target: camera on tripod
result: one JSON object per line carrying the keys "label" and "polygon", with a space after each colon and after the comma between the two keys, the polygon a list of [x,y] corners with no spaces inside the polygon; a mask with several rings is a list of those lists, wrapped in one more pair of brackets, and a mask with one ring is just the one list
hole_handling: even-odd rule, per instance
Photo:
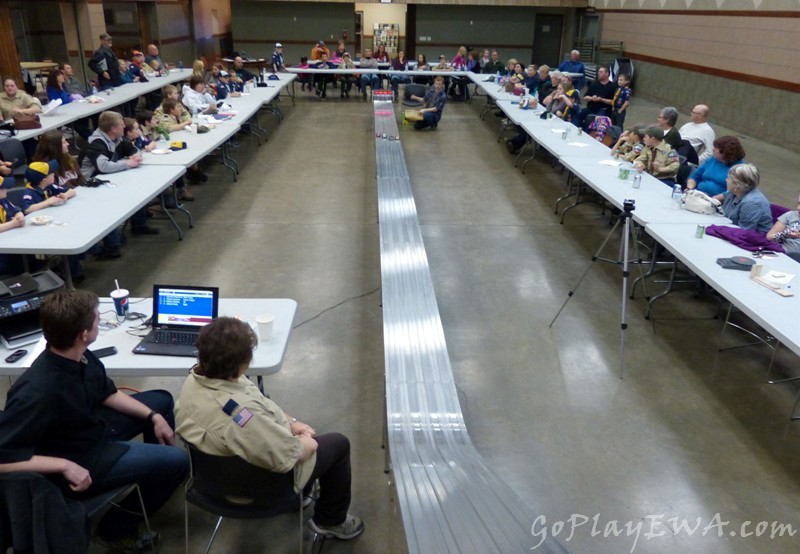
{"label": "camera on tripod", "polygon": [[624,199],[623,202],[623,208],[624,212],[632,212],[635,208],[635,200],[633,199]]}

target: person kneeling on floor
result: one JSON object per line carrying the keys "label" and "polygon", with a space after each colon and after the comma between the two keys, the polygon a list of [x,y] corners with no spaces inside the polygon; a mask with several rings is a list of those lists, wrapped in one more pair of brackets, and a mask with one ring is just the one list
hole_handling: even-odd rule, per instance
{"label": "person kneeling on floor", "polygon": [[424,107],[418,111],[423,115],[423,120],[414,122],[414,128],[417,130],[428,128],[436,129],[441,118],[447,99],[444,83],[444,77],[438,75],[434,81],[434,86],[429,89],[424,98],[413,95],[410,98],[411,100],[424,102]]}
{"label": "person kneeling on floor", "polygon": [[348,513],[351,497],[350,443],[347,437],[338,433],[317,434],[313,428],[289,416],[274,402],[262,394],[256,385],[245,376],[253,356],[252,351],[257,344],[256,336],[248,324],[235,318],[221,317],[204,326],[197,339],[198,362],[183,385],[176,407],[177,429],[182,438],[204,453],[219,456],[237,456],[252,464],[273,472],[285,474],[286,480],[292,480],[296,490],[309,494],[316,479],[320,484],[320,491],[309,526],[319,535],[346,540],[359,536],[365,528],[361,519]]}

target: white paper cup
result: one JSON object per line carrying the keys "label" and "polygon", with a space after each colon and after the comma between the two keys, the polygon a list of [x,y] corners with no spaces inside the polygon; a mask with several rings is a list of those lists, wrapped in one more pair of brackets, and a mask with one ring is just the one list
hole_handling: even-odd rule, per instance
{"label": "white paper cup", "polygon": [[262,314],[255,317],[258,328],[258,333],[260,341],[267,341],[271,339],[273,334],[274,320],[273,315],[269,314]]}

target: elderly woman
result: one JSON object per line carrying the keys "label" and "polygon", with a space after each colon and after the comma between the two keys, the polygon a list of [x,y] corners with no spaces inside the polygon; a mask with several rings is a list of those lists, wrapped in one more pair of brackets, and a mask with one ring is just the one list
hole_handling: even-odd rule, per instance
{"label": "elderly woman", "polygon": [[711,196],[723,195],[726,189],[726,181],[730,168],[738,164],[744,163],[745,152],[739,140],[733,136],[722,136],[713,141],[713,156],[708,159],[690,175],[687,181],[687,189],[697,189]]}
{"label": "elderly woman", "polygon": [[781,243],[786,253],[800,253],[800,196],[797,201],[797,208],[786,212],[780,216],[773,226],[767,233],[767,239]]}
{"label": "elderly woman", "polygon": [[252,358],[252,350],[257,344],[256,336],[248,324],[235,318],[221,317],[201,329],[198,339],[198,364],[194,366],[184,384],[175,408],[177,431],[185,440],[204,453],[219,456],[237,456],[254,465],[276,473],[282,473],[294,484],[295,490],[309,492],[315,480],[319,480],[320,492],[309,527],[320,535],[346,540],[359,536],[365,530],[362,520],[347,513],[351,498],[350,442],[344,435],[337,433],[318,435],[312,427],[289,416],[274,402],[265,396],[245,375]]}
{"label": "elderly woman", "polygon": [[660,110],[657,120],[658,124],[664,131],[664,140],[674,149],[678,149],[681,145],[682,139],[679,132],[675,127],[679,114],[677,109],[673,107],[665,107]]}
{"label": "elderly woman", "polygon": [[752,164],[744,163],[733,166],[729,171],[727,179],[727,190],[724,195],[723,202],[723,212],[725,216],[731,219],[732,223],[742,228],[756,231],[760,233],[766,233],[772,226],[772,217],[769,202],[762,192],[757,189],[760,181],[760,176],[757,168]]}

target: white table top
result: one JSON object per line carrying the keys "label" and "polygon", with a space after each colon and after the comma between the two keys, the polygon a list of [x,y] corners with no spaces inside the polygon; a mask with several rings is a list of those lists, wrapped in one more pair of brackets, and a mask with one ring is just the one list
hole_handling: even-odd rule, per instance
{"label": "white table top", "polygon": [[736,256],[753,257],[751,253],[721,239],[707,235],[700,239],[695,238],[696,225],[658,223],[646,226],[646,231],[674,254],[683,263],[721,294],[743,311],[754,321],[792,350],[795,354],[800,355],[800,282],[800,264],[782,253],[774,258],[755,261],[772,269],[797,275],[792,283],[795,296],[785,298],[750,279],[749,272],[724,269],[715,262],[717,258]]}
{"label": "white table top", "polygon": [[58,107],[51,114],[39,116],[43,128],[23,131],[19,131],[16,137],[20,140],[24,140],[38,136],[49,130],[56,129],[83,118],[105,111],[143,95],[160,89],[169,84],[188,79],[191,75],[191,69],[171,70],[169,75],[155,77],[144,83],[132,83],[117,87],[108,93],[104,92],[98,93],[98,97],[103,98],[103,102],[93,104],[85,101],[73,102]]}
{"label": "white table top", "polygon": [[[13,253],[68,255],[82,253],[98,241],[112,229],[154,198],[185,172],[185,168],[180,166],[154,167],[145,166],[113,174],[103,175],[101,179],[108,180],[115,186],[103,185],[95,188],[79,187],[75,196],[62,205],[43,209],[26,216],[26,225],[0,234],[0,253]],[[54,222],[46,225],[34,225],[30,222],[37,216],[51,216]]]}
{"label": "white table top", "polygon": [[[268,375],[278,372],[282,366],[298,302],[291,299],[236,299],[220,298],[219,315],[244,318],[256,329],[255,316],[262,314],[272,314],[274,318],[273,337],[267,341],[259,341],[257,347],[253,352],[253,359],[247,375]],[[185,376],[196,362],[195,358],[170,356],[138,355],[131,352],[148,330],[135,331],[141,325],[141,321],[126,321],[116,329],[106,330],[101,328],[97,341],[90,346],[93,350],[115,345],[119,353],[102,359],[109,376],[149,377],[154,376]],[[37,343],[25,346],[29,354],[14,364],[7,364],[3,360],[11,351],[0,346],[0,375],[20,375],[28,368],[45,347],[44,338]],[[130,310],[145,314],[148,318],[152,312],[152,300],[131,298]],[[102,298],[100,306],[101,320],[117,321],[111,298]]]}
{"label": "white table top", "polygon": [[187,130],[174,131],[170,133],[170,142],[177,141],[187,142],[187,149],[172,151],[167,154],[155,154],[151,152],[142,152],[142,166],[172,166],[189,167],[198,162],[240,130],[240,125],[232,120],[215,123],[216,127],[207,133],[200,134],[192,133]]}
{"label": "white table top", "polygon": [[633,214],[634,221],[641,225],[656,223],[712,224],[730,224],[730,219],[720,215],[704,215],[677,208],[671,197],[672,188],[643,172],[640,189],[634,189],[630,180],[622,181],[618,179],[619,168],[601,164],[600,160],[613,160],[609,154],[602,158],[581,156],[564,156],[560,160],[564,166],[612,203],[615,207],[622,209],[624,199],[635,199],[635,208]]}

